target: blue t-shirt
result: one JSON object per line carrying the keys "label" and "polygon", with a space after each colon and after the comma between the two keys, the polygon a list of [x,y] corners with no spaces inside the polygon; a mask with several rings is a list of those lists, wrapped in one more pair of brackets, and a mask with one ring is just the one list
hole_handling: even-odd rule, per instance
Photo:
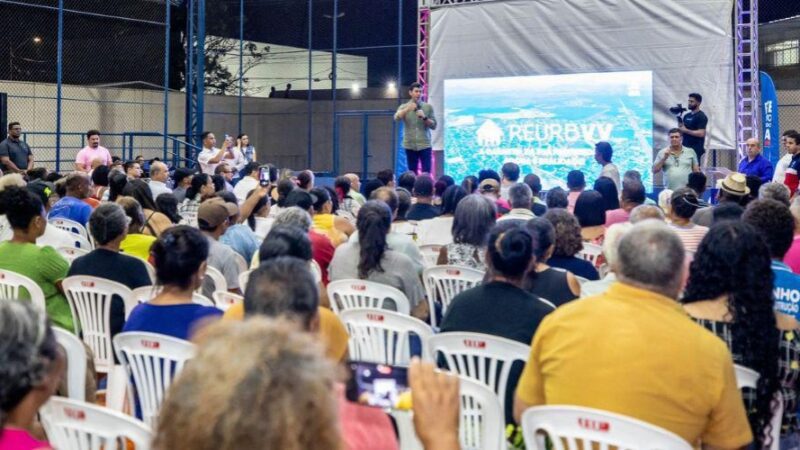
{"label": "blue t-shirt", "polygon": [[92,207],[81,200],[74,197],[66,196],[58,201],[52,208],[49,213],[48,218],[62,218],[72,220],[86,226],[87,223],[92,212]]}
{"label": "blue t-shirt", "polygon": [[576,276],[585,278],[591,281],[595,281],[599,280],[599,274],[593,264],[583,259],[574,256],[570,257],[557,256],[553,256],[546,262],[549,266],[563,269],[573,273]]}
{"label": "blue t-shirt", "polygon": [[214,307],[203,306],[198,304],[156,305],[148,303],[143,303],[136,306],[131,313],[124,327],[123,332],[136,331],[157,333],[181,339],[188,340],[194,330],[195,324],[202,319],[221,316],[224,312]]}
{"label": "blue t-shirt", "polygon": [[242,224],[231,225],[220,238],[219,242],[227,245],[243,257],[246,262],[250,262],[252,260],[254,253],[258,250],[261,243],[253,231],[248,225]]}
{"label": "blue t-shirt", "polygon": [[772,269],[774,276],[774,283],[773,294],[776,311],[800,319],[800,275],[794,274],[791,270],[789,266],[782,262],[773,260],[772,263]]}

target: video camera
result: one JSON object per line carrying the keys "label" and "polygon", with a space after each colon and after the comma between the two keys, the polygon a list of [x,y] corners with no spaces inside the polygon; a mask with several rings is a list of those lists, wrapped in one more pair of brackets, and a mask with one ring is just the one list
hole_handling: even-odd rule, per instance
{"label": "video camera", "polygon": [[683,121],[682,116],[688,109],[683,107],[682,103],[678,103],[677,105],[669,108],[669,112],[674,115],[676,116],[679,125],[681,125]]}

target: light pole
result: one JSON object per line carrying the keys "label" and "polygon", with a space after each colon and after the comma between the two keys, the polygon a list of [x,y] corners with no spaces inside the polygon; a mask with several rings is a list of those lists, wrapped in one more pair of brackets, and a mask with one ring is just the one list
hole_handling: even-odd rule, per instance
{"label": "light pole", "polygon": [[14,56],[14,52],[18,50],[25,45],[32,41],[34,45],[38,45],[44,40],[38,36],[34,36],[31,41],[24,40],[15,47],[9,44],[9,81],[13,81],[14,66],[13,64]]}

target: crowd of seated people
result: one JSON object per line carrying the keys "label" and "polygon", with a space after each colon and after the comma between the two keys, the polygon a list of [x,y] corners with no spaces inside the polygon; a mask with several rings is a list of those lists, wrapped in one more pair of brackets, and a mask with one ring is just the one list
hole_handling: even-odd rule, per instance
{"label": "crowd of seated people", "polygon": [[[153,161],[146,176],[136,162],[96,166],[92,171],[53,176],[36,169],[0,178],[0,269],[29,277],[44,293],[45,312],[27,306],[31,294],[23,290],[18,301],[0,300],[0,449],[48,447],[34,416],[63,379],[63,354],[54,344],[50,324],[72,331],[77,325],[61,280],[79,275],[111,280],[132,289],[150,287],[150,297],[127,312],[119,295],[112,296],[108,315],[110,335],[140,330],[196,342],[197,354],[171,386],[154,431],[154,448],[302,448],[399,449],[398,437],[389,414],[345,400],[343,370],[349,358],[350,331],[326,288],[334,280],[365,280],[397,289],[408,301],[412,318],[439,326],[430,332],[475,332],[509,339],[531,347],[527,363],[515,368],[504,396],[506,422],[516,426],[527,407],[567,403],[635,417],[674,433],[696,447],[728,449],[768,447],[775,395],[782,399],[781,448],[798,448],[800,433],[797,413],[800,367],[800,201],[782,183],[767,183],[757,189],[744,174],[732,173],[720,182],[715,198],[703,197],[706,179],[692,173],[683,185],[649,198],[639,172],[627,171],[621,179],[604,146],[599,147],[604,173],[595,179],[576,169],[544,193],[541,178],[511,162],[459,180],[425,173],[382,171],[369,180],[350,173],[331,180],[316,179],[312,171],[279,171],[277,180],[262,184],[260,163],[216,164],[212,175]],[[425,449],[458,449],[458,380],[414,359],[409,369],[417,434]],[[479,284],[456,293],[445,306],[427,298],[425,269],[437,266],[469,268],[484,274]],[[55,222],[58,218],[82,228],[91,246],[75,258],[65,251],[85,242]],[[733,364],[758,371],[756,388],[738,390]],[[215,305],[220,276],[235,303]],[[397,311],[396,302],[384,301],[379,307]]]}

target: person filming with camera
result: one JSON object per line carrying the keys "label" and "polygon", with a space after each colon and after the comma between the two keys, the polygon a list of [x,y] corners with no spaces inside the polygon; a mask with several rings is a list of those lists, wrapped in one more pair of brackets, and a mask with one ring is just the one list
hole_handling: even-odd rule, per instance
{"label": "person filming with camera", "polygon": [[654,174],[664,171],[664,184],[665,188],[673,190],[686,186],[690,172],[700,172],[698,157],[693,149],[683,145],[681,141],[681,132],[678,128],[674,128],[668,131],[670,146],[658,152],[652,168]]}
{"label": "person filming with camera", "polygon": [[708,122],[708,118],[705,113],[701,110],[702,96],[698,93],[690,93],[687,105],[689,112],[682,115],[678,114],[678,129],[682,135],[682,142],[683,146],[694,150],[697,158],[698,164],[702,164],[702,158],[705,152],[704,146]]}

